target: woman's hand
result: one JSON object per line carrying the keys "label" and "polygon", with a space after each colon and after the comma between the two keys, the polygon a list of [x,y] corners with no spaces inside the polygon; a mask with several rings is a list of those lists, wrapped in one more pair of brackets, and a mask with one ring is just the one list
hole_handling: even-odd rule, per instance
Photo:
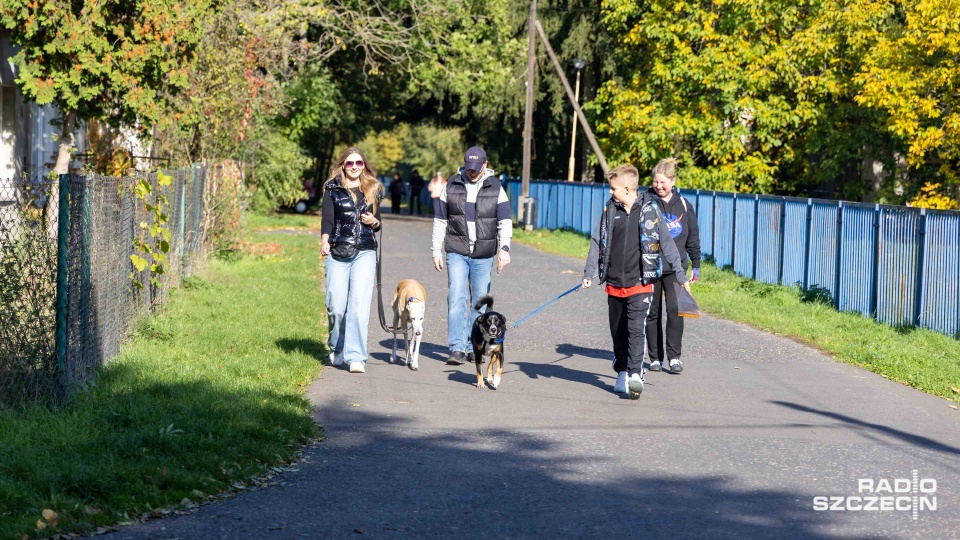
{"label": "woman's hand", "polygon": [[329,241],[329,236],[330,235],[326,234],[321,236],[321,241],[320,254],[325,257],[325,256],[329,255],[331,251],[331,247]]}
{"label": "woman's hand", "polygon": [[361,214],[361,219],[362,223],[371,227],[375,228],[379,227],[380,222],[376,219],[372,213],[368,212]]}

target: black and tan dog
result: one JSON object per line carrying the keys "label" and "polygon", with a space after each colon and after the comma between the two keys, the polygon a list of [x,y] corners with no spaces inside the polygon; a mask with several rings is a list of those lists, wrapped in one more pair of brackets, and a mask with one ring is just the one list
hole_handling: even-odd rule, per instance
{"label": "black and tan dog", "polygon": [[[477,388],[484,388],[484,379],[482,375],[482,365],[484,361],[484,354],[490,357],[486,381],[493,390],[497,389],[502,376],[504,360],[504,341],[506,330],[506,318],[501,314],[492,310],[493,304],[493,298],[489,295],[485,295],[475,304],[474,309],[479,311],[482,307],[486,306],[486,311],[479,316],[473,323],[470,340],[472,344],[477,373]],[[494,373],[494,364],[496,364],[496,372]]]}

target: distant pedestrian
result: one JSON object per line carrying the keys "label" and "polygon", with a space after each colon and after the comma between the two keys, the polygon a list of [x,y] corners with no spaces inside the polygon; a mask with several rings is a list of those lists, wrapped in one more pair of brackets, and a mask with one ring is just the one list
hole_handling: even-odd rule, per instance
{"label": "distant pedestrian", "polygon": [[624,164],[607,173],[611,197],[601,215],[596,229],[592,236],[582,282],[584,289],[591,286],[594,275],[598,275],[599,282],[605,282],[608,296],[608,315],[613,345],[614,359],[613,368],[617,375],[614,392],[629,394],[630,399],[637,399],[644,388],[643,358],[645,349],[645,321],[650,309],[653,285],[660,277],[665,262],[668,270],[677,273],[679,282],[686,286],[679,255],[673,242],[661,243],[661,239],[669,238],[669,230],[661,215],[654,195],[639,191],[639,173],[633,165]]}
{"label": "distant pedestrian", "polygon": [[415,210],[417,215],[422,215],[422,191],[425,186],[425,182],[416,169],[412,173],[410,180],[410,215],[413,215]]}
{"label": "distant pedestrian", "polygon": [[432,200],[431,203],[435,206],[435,199],[439,198],[446,181],[441,172],[437,171],[435,175],[428,184],[427,188]]}
{"label": "distant pedestrian", "polygon": [[401,213],[401,203],[404,197],[406,190],[402,179],[399,173],[395,173],[388,189],[391,199],[391,210],[393,214],[398,215]]}
{"label": "distant pedestrian", "polygon": [[437,271],[443,271],[445,250],[448,275],[448,342],[450,354],[446,364],[455,365],[475,361],[469,338],[473,322],[481,314],[473,307],[480,298],[489,293],[493,263],[496,257],[498,273],[510,263],[510,242],[512,235],[512,220],[509,199],[499,180],[488,166],[486,154],[481,147],[471,147],[465,152],[464,167],[450,178],[435,201],[435,214],[432,238],[432,250],[433,264]]}
{"label": "distant pedestrian", "polygon": [[[674,283],[678,281],[677,274],[665,270],[662,277],[654,286],[651,308],[646,325],[650,371],[667,370],[677,375],[684,370],[681,359],[684,319],[678,315],[677,297]],[[684,276],[691,261],[693,269],[690,282],[699,281],[701,257],[699,232],[696,215],[693,209],[680,194],[676,187],[676,159],[668,158],[660,161],[652,171],[653,182],[649,192],[657,196],[660,208],[680,255]],[[666,312],[662,309],[663,298],[666,304]],[[664,339],[664,319],[666,319],[665,330],[665,344]]]}
{"label": "distant pedestrian", "polygon": [[374,233],[381,228],[379,205],[383,197],[383,189],[372,166],[357,147],[349,147],[332,168],[330,178],[324,187],[320,253],[324,256],[326,304],[329,334],[328,345],[331,365],[338,366],[346,362],[351,373],[363,373],[368,356],[367,351],[368,324],[376,270],[376,239]]}

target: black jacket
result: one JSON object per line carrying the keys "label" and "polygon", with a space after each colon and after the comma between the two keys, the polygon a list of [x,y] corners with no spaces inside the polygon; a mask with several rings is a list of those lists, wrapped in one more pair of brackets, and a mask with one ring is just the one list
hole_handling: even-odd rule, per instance
{"label": "black jacket", "polygon": [[[700,268],[701,262],[701,256],[700,239],[696,213],[693,208],[680,194],[675,186],[672,192],[673,194],[670,201],[666,202],[657,197],[661,211],[666,221],[681,257],[683,268],[686,269],[688,265],[688,260],[692,262],[692,268]],[[656,195],[652,187],[647,191]]]}
{"label": "black jacket", "polygon": [[[650,265],[663,263],[663,273],[676,272],[681,285],[687,281],[680,262],[680,256],[675,245],[671,242],[663,243],[658,242],[661,261],[643,261],[639,221],[644,204],[652,203],[658,215],[659,209],[655,202],[657,198],[641,191],[629,213],[624,206],[616,202],[611,198],[607,203],[592,237],[583,276],[588,280],[598,276],[600,282],[605,282],[616,287],[630,287],[649,283],[649,279],[644,279],[644,271],[649,269]],[[650,239],[656,241],[669,235],[669,230],[662,216],[658,216],[654,233],[658,238]]]}
{"label": "black jacket", "polygon": [[[329,234],[329,240],[330,246],[350,244],[362,250],[371,250],[376,249],[375,229],[362,223],[360,216],[370,210],[368,203],[361,193],[355,203],[347,188],[343,187],[341,177],[337,177],[326,183],[324,187],[324,199],[322,213],[322,223],[321,234]],[[380,221],[379,203],[373,215]],[[378,202],[383,198],[383,192],[381,187],[377,197]]]}
{"label": "black jacket", "polygon": [[498,178],[491,175],[477,181],[482,183],[477,194],[475,223],[476,231],[476,239],[472,254],[470,251],[467,218],[467,193],[465,181],[458,172],[449,179],[446,186],[447,227],[444,248],[449,253],[455,253],[477,259],[494,257],[498,252],[498,226],[497,211],[498,201],[501,190],[501,183]]}

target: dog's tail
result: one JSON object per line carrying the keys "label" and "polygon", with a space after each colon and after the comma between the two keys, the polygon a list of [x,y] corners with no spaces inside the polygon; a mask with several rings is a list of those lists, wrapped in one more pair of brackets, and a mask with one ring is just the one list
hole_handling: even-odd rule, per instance
{"label": "dog's tail", "polygon": [[494,301],[490,294],[485,295],[474,304],[474,309],[478,311],[482,308],[480,307],[486,306],[487,311],[488,310],[492,309]]}

